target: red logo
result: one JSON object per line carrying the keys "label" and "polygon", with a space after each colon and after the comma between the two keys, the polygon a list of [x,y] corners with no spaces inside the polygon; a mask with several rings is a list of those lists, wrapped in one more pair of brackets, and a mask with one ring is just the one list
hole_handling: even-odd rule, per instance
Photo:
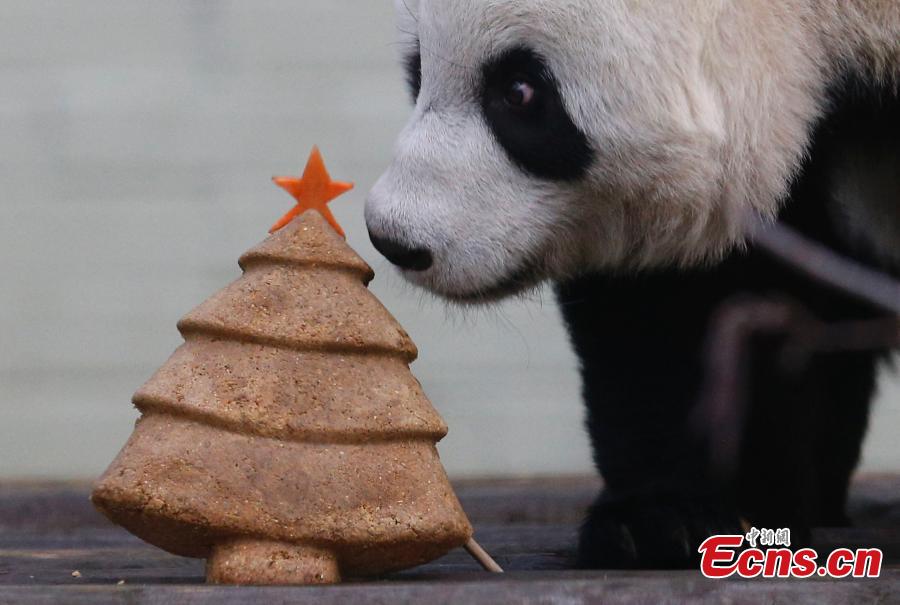
{"label": "red logo", "polygon": [[[836,549],[827,556],[823,564],[819,566],[819,556],[816,550],[809,548],[790,550],[790,530],[758,530],[754,527],[746,536],[736,535],[717,535],[706,539],[699,548],[701,555],[701,571],[705,577],[713,579],[728,578],[735,574],[743,578],[807,578],[815,576],[828,576],[834,578],[880,578],[883,556],[882,550],[874,548],[852,550],[844,548]],[[765,549],[757,548],[757,537],[761,546],[770,547]],[[750,545],[743,549],[745,541]]]}

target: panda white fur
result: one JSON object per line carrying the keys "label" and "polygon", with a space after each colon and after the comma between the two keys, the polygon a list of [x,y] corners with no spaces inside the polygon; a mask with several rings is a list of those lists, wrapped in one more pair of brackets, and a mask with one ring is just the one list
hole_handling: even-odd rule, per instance
{"label": "panda white fur", "polygon": [[[826,320],[877,317],[877,312],[807,282],[766,259],[744,240],[755,222],[779,219],[842,253],[896,274],[900,261],[900,1],[889,0],[397,0],[403,55],[415,100],[414,113],[398,140],[393,163],[368,196],[366,218],[373,242],[411,281],[447,298],[468,303],[494,300],[554,280],[581,366],[597,465],[607,482],[582,531],[579,563],[588,566],[679,566],[693,564],[698,542],[712,533],[737,530],[739,519],[797,528],[800,537],[811,524],[844,524],[847,483],[859,455],[879,352],[836,354],[812,362],[800,380],[789,380],[764,363],[754,368],[753,412],[747,426],[769,430],[765,447],[748,433],[736,485],[714,481],[706,466],[707,449],[688,427],[700,386],[703,339],[715,310],[733,296],[771,294],[795,298]],[[765,479],[772,492],[764,497],[746,485]],[[799,448],[794,435],[799,421],[808,437]]]}

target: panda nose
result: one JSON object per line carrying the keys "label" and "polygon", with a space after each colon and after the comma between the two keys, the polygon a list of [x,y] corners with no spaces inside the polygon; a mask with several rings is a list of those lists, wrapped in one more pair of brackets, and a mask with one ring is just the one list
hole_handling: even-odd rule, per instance
{"label": "panda nose", "polygon": [[428,269],[432,266],[433,262],[432,254],[426,249],[418,248],[416,249],[410,248],[393,240],[377,236],[369,231],[370,239],[374,247],[393,264],[403,269],[414,271],[423,271]]}

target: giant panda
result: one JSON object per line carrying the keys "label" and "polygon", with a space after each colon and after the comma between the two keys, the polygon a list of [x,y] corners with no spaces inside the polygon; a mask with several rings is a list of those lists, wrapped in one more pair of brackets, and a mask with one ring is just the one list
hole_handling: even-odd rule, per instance
{"label": "giant panda", "polygon": [[788,380],[760,355],[752,371],[750,415],[735,476],[726,481],[710,469],[708,440],[696,431],[705,339],[715,312],[728,300],[759,296],[795,300],[823,321],[878,318],[881,311],[819,286],[763,255],[748,236],[758,223],[780,221],[837,252],[897,276],[900,263],[900,1],[889,0],[397,0],[403,62],[414,101],[412,116],[397,141],[393,162],[368,195],[365,214],[372,243],[411,282],[449,300],[467,304],[491,302],[552,281],[580,363],[588,427],[605,488],[589,511],[577,547],[579,565],[591,568],[674,568],[696,565],[698,543],[714,533],[741,533],[746,524],[796,528],[795,545],[810,527],[845,525],[848,482],[859,458],[878,361],[888,351],[859,351],[817,356]]}

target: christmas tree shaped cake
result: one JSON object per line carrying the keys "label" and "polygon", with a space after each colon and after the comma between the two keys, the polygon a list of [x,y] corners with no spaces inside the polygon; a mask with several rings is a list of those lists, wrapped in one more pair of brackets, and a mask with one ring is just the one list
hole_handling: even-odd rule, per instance
{"label": "christmas tree shaped cake", "polygon": [[434,444],[448,431],[408,368],[418,351],[406,333],[366,287],[374,273],[318,212],[305,212],[239,259],[244,275],[182,319],[178,326],[186,342],[133,398],[142,415],[128,443],[94,488],[93,502],[108,517],[150,543],[181,556],[207,558],[207,579],[216,583],[318,583],[339,581],[340,577],[377,574],[422,564],[466,543],[473,531],[448,481]]}

